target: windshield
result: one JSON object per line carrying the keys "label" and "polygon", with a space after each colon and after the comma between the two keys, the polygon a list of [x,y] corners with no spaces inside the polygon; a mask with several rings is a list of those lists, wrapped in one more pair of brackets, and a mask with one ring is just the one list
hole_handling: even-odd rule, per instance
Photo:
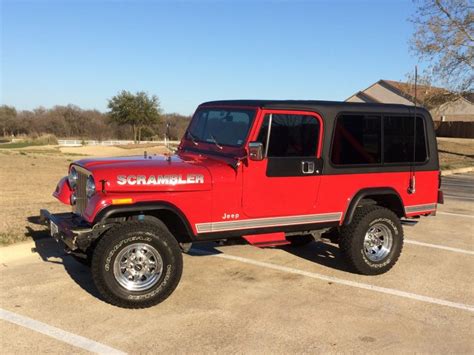
{"label": "windshield", "polygon": [[187,138],[196,143],[202,142],[214,144],[218,147],[224,146],[239,147],[244,144],[255,115],[255,110],[235,109],[204,108],[197,111],[187,131]]}

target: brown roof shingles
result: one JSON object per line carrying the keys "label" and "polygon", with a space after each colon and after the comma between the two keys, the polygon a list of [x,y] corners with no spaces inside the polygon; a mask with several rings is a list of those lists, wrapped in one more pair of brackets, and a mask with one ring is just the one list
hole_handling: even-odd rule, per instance
{"label": "brown roof shingles", "polygon": [[[417,103],[422,104],[427,100],[434,97],[447,96],[451,94],[448,90],[442,88],[424,85],[417,85],[416,95],[417,97]],[[401,95],[413,102],[415,101],[415,85],[411,83],[401,82],[389,80],[379,80],[382,85],[384,84],[396,90]]]}

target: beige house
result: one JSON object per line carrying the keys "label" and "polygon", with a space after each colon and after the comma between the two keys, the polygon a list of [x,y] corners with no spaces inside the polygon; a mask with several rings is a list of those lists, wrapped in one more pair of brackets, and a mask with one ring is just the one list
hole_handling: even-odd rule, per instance
{"label": "beige house", "polygon": [[[417,90],[417,99],[418,105],[425,106],[429,109],[434,121],[469,121],[474,122],[474,95],[472,94],[449,101],[443,98],[452,97],[451,93],[445,89],[422,85],[418,85]],[[415,100],[414,85],[407,83],[388,80],[380,80],[364,90],[360,91],[345,100],[349,102],[388,103],[410,105],[414,105]],[[437,99],[432,100],[433,96]]]}
{"label": "beige house", "polygon": [[474,121],[474,103],[466,98],[461,97],[454,101],[448,102],[441,105],[429,111],[435,121]]}

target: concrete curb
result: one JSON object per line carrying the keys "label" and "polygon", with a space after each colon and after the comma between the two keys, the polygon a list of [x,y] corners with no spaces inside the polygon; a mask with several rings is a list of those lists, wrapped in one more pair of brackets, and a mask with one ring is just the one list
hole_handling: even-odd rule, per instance
{"label": "concrete curb", "polygon": [[442,170],[442,176],[446,176],[456,174],[472,172],[474,171],[474,166],[470,167],[467,167],[455,169],[449,170]]}
{"label": "concrete curb", "polygon": [[15,243],[5,246],[0,247],[0,265],[4,263],[4,265],[16,260],[30,257],[34,257],[39,258],[39,254],[32,252],[32,248],[35,248],[36,244],[33,240],[29,240]]}

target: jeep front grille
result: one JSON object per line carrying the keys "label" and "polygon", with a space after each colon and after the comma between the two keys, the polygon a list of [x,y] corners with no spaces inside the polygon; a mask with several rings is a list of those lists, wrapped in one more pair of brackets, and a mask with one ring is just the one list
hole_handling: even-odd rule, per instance
{"label": "jeep front grille", "polygon": [[76,214],[82,215],[85,211],[87,204],[87,200],[86,187],[87,181],[89,174],[85,171],[81,169],[76,167],[76,168],[78,174],[78,178],[76,188],[76,203],[73,207]]}

